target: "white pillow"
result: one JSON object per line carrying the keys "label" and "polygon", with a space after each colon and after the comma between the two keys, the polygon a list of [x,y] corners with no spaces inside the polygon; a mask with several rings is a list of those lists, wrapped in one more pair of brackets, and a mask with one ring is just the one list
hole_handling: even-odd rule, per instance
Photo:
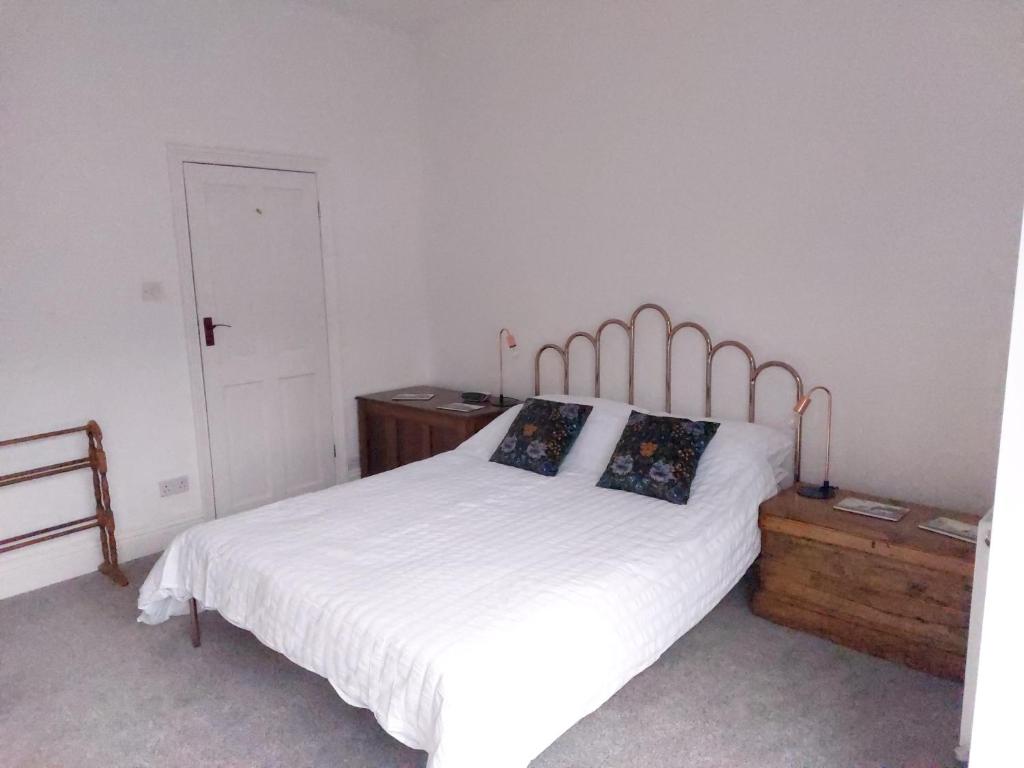
{"label": "white pillow", "polygon": [[486,426],[454,449],[458,453],[477,457],[485,460],[489,459],[505,436],[512,423],[522,408],[522,405],[517,405],[507,409],[504,413],[493,420]]}
{"label": "white pillow", "polygon": [[559,474],[563,473],[589,476],[596,483],[605,470],[630,415],[635,407],[623,402],[600,398],[560,394],[556,395],[541,395],[540,398],[557,402],[569,402],[592,406],[592,410],[580,434],[559,469]]}
{"label": "white pillow", "polygon": [[543,399],[592,405],[593,409],[581,433],[559,471],[591,475],[596,479],[603,473],[632,411],[664,416],[720,423],[715,437],[708,445],[707,452],[717,445],[716,453],[728,449],[742,449],[749,450],[768,461],[776,482],[782,489],[793,483],[794,434],[790,431],[760,424],[657,412],[618,401],[591,397],[558,394],[539,396]]}
{"label": "white pillow", "polygon": [[793,431],[761,424],[704,417],[692,417],[660,412],[655,415],[667,415],[719,423],[720,427],[715,436],[708,445],[707,451],[711,450],[714,445],[743,447],[766,459],[770,466],[776,483],[781,490],[793,484],[795,437]]}
{"label": "white pillow", "polygon": [[[589,476],[596,481],[604,471],[632,411],[718,422],[721,426],[706,450],[718,447],[715,452],[737,449],[749,450],[768,461],[780,489],[792,484],[793,470],[794,436],[791,431],[758,424],[698,417],[696,418],[658,412],[614,400],[574,395],[546,394],[537,397],[557,402],[570,402],[593,406],[592,410],[581,432],[559,470],[559,474],[566,473]],[[489,460],[523,406],[519,405],[509,409],[476,434],[457,447],[455,451]]]}
{"label": "white pillow", "polygon": [[[559,474],[568,473],[591,475],[596,480],[603,472],[625,425],[633,406],[618,401],[574,395],[541,395],[536,398],[563,403],[569,402],[593,406],[582,430],[559,469]],[[456,448],[457,452],[488,460],[502,440],[523,406],[518,405],[511,408]]]}

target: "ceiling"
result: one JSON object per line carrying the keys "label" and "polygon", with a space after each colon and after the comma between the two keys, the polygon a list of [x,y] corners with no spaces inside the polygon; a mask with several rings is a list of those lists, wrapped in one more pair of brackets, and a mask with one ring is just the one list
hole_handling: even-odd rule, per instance
{"label": "ceiling", "polygon": [[312,0],[317,4],[385,26],[407,32],[416,32],[428,26],[462,14],[475,11],[499,0]]}

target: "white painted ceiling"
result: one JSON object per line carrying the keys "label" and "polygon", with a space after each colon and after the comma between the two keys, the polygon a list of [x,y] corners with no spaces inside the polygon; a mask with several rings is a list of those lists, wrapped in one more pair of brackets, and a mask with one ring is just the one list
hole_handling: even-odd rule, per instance
{"label": "white painted ceiling", "polygon": [[428,26],[490,5],[499,0],[311,0],[317,4],[385,26],[407,32],[416,32]]}

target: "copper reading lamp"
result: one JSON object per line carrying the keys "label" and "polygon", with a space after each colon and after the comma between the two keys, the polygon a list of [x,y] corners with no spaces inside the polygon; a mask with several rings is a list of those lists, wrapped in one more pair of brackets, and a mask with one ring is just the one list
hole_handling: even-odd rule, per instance
{"label": "copper reading lamp", "polygon": [[826,461],[824,479],[821,486],[803,485],[798,486],[798,494],[805,497],[817,499],[827,499],[835,496],[837,488],[829,483],[831,433],[832,415],[832,394],[828,388],[821,386],[815,386],[799,399],[794,408],[794,412],[801,418],[810,404],[812,394],[816,391],[823,391],[827,397],[827,418]]}
{"label": "copper reading lamp", "polygon": [[510,350],[515,350],[517,347],[517,342],[515,336],[506,328],[501,328],[498,335],[499,367],[499,393],[496,405],[499,407],[509,407],[518,404],[519,400],[509,397],[504,396],[503,391],[503,357],[506,346]]}

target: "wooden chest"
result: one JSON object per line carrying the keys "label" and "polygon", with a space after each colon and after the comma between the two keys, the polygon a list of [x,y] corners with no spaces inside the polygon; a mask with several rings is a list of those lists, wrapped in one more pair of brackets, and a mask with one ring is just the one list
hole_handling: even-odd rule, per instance
{"label": "wooden chest", "polygon": [[979,517],[899,502],[911,510],[898,524],[835,510],[833,505],[846,495],[878,499],[872,495],[841,491],[836,500],[817,500],[800,497],[792,487],[761,505],[762,554],[758,562],[758,586],[753,599],[753,612],[773,621],[822,636],[841,644],[944,677],[963,680],[974,566],[974,545],[918,529],[918,524],[940,515],[976,524]]}
{"label": "wooden chest", "polygon": [[[479,410],[467,413],[439,410],[438,406],[460,401],[460,392],[428,386],[414,386],[402,389],[365,395],[357,397],[358,411],[361,476],[365,477],[423,459],[454,448],[481,429],[505,410],[489,405]],[[429,392],[435,396],[426,401],[394,401],[391,397],[401,392]]]}

